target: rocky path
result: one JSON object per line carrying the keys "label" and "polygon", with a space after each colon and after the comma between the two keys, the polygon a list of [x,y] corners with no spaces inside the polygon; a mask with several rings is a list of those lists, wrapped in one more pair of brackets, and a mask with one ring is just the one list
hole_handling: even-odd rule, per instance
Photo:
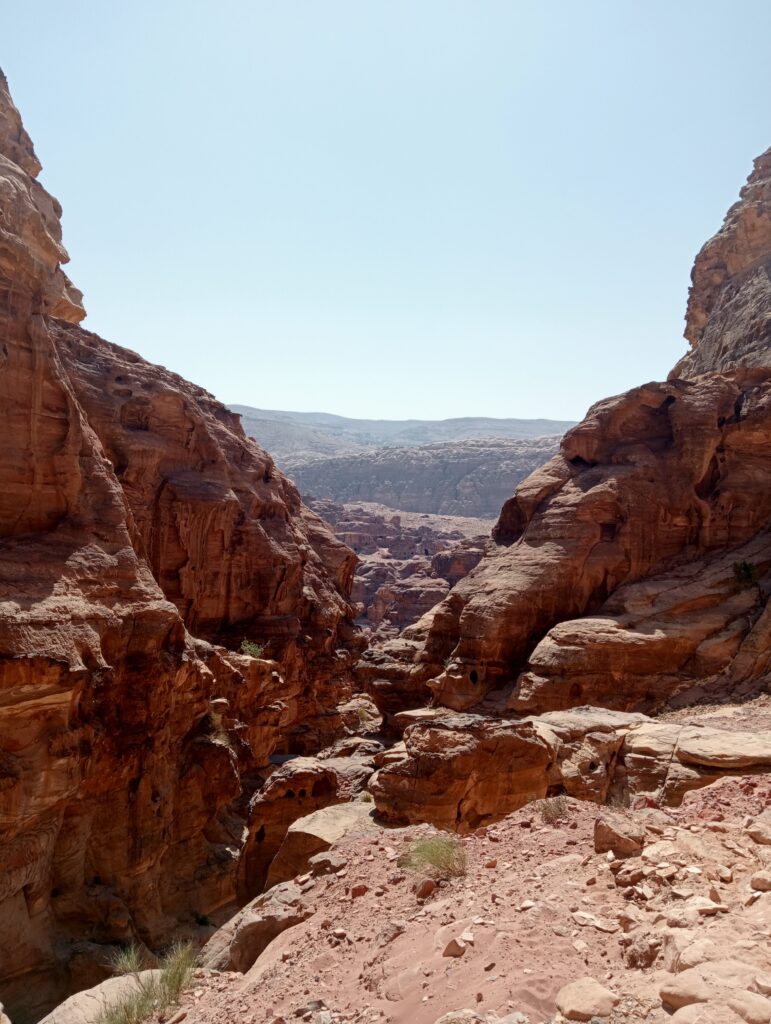
{"label": "rocky path", "polygon": [[533,1022],[601,1016],[621,1023],[707,1020],[764,1024],[771,1016],[771,783],[768,776],[728,779],[686,797],[681,809],[613,811],[565,799],[564,815],[550,821],[562,804],[533,804],[461,841],[468,865],[463,877],[440,879],[399,866],[400,857],[417,838],[435,834],[427,825],[347,837],[294,882],[308,917],[273,940],[245,973],[201,974],[182,1007],[188,1024],[284,1022],[388,1022],[394,1024],[498,1020],[519,1012]]}

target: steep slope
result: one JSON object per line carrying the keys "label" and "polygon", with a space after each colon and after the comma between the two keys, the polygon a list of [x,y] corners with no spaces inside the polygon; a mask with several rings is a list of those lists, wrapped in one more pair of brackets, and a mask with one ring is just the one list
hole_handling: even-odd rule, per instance
{"label": "steep slope", "polygon": [[[397,639],[365,654],[360,673],[387,714],[425,701],[429,697],[458,711],[477,705],[491,689],[506,688],[511,711],[540,711],[590,703],[622,709],[654,709],[677,693],[707,687],[729,688],[768,678],[771,574],[771,370],[761,365],[771,360],[756,327],[771,318],[771,296],[757,292],[771,256],[771,233],[764,231],[771,209],[763,156],[721,234],[698,257],[690,308],[691,323],[702,321],[697,350],[701,374],[685,359],[688,378],[646,385],[593,406],[584,422],[567,433],[555,458],[523,482],[503,508],[493,535],[498,544],[441,604]],[[721,251],[734,276],[710,296],[697,296],[710,246]],[[756,224],[750,261],[741,225]],[[726,349],[718,352],[704,340],[719,335]],[[742,254],[738,265],[728,257],[733,250]]]}
{"label": "steep slope", "polygon": [[[77,327],[84,314],[79,294],[65,277],[58,204],[35,179],[41,167],[0,76],[0,491],[0,860],[0,999],[17,1024],[33,1019],[65,994],[99,978],[106,945],[136,940],[152,946],[165,941],[180,925],[233,900],[242,852],[249,839],[248,802],[277,750],[301,750],[340,731],[336,703],[347,694],[346,671],[354,648],[348,595],[356,557],[308,510],[265,452],[244,436],[237,419],[202,390]],[[262,658],[239,655],[206,641],[237,647],[244,636],[264,647]]]}

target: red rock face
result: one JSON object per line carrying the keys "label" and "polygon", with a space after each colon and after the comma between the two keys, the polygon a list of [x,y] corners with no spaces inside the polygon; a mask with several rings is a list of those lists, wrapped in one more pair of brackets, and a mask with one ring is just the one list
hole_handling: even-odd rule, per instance
{"label": "red rock face", "polygon": [[[347,598],[356,557],[308,510],[265,453],[245,437],[237,419],[200,388],[80,329],[80,296],[64,276],[58,205],[34,179],[40,166],[2,79],[0,83],[0,474],[0,860],[0,1000],[17,1023],[30,1020],[69,991],[93,982],[99,945],[136,940],[157,946],[183,924],[232,901],[247,833],[247,802],[274,750],[301,751],[339,733],[338,702],[350,694],[346,673],[355,644]],[[260,659],[232,653],[217,643],[237,649],[244,637],[264,647]]]}
{"label": "red rock face", "polygon": [[[649,384],[593,406],[584,421],[565,435],[558,455],[524,481],[504,507],[492,536],[498,543],[437,607],[397,638],[365,654],[358,672],[387,717],[432,699],[459,711],[477,705],[491,689],[507,688],[510,710],[536,712],[593,703],[625,710],[655,708],[678,692],[748,683],[766,674],[767,598],[771,588],[771,474],[771,336],[762,335],[758,325],[771,323],[771,293],[753,292],[753,302],[746,305],[748,282],[767,280],[771,257],[771,159],[765,154],[723,229],[698,258],[689,308],[692,331],[698,329],[698,348],[677,368],[693,379]],[[727,273],[707,289],[707,264],[720,253]],[[707,339],[720,336],[720,357]]]}
{"label": "red rock face", "polygon": [[743,366],[771,366],[771,321],[768,316],[771,305],[771,148],[755,161],[754,169],[740,195],[739,201],[730,209],[720,230],[704,246],[698,255],[693,270],[687,310],[685,335],[693,348],[675,367],[671,376],[691,378],[701,373],[728,370]]}

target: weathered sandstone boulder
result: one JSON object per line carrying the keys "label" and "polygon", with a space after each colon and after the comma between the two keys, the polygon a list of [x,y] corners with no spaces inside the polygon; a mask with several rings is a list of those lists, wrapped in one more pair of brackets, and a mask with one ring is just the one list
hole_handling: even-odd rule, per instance
{"label": "weathered sandstone boulder", "polygon": [[140,990],[141,986],[156,979],[160,972],[155,970],[147,970],[132,974],[109,978],[95,986],[71,996],[42,1019],[41,1024],[100,1024],[108,1013]]}
{"label": "weathered sandstone boulder", "polygon": [[264,888],[270,864],[279,849],[289,827],[294,820],[320,808],[342,800],[346,797],[341,791],[337,774],[332,764],[309,757],[292,758],[276,769],[256,792],[249,802],[248,838],[241,857],[239,894],[244,899]]}
{"label": "weathered sandstone boulder", "polygon": [[294,821],[288,828],[278,852],[270,865],[267,881],[268,887],[293,878],[309,870],[310,860],[313,856],[327,850],[345,836],[376,831],[379,827],[374,820],[374,808],[372,802],[354,801],[349,803],[334,805],[311,813]]}
{"label": "weathered sandstone boulder", "polygon": [[233,918],[213,935],[201,951],[200,961],[205,968],[221,971],[232,970],[244,973],[250,968],[273,940],[284,931],[302,922],[314,913],[315,908],[304,895],[301,888],[291,880],[274,887],[248,904]]}
{"label": "weathered sandstone boulder", "polygon": [[609,1017],[619,1000],[619,996],[611,990],[599,983],[595,978],[585,977],[565,985],[558,993],[556,999],[556,1007],[568,1020],[588,1021],[595,1017]]}

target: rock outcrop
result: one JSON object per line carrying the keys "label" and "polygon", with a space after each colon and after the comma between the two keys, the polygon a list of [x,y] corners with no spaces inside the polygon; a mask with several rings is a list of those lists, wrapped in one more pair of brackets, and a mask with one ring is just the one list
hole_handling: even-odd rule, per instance
{"label": "rock outcrop", "polygon": [[[665,690],[670,694],[711,676],[751,678],[765,674],[768,660],[762,653],[767,591],[765,576],[771,566],[764,536],[771,523],[771,477],[764,469],[771,452],[771,371],[739,370],[731,374],[649,385],[594,405],[584,422],[564,436],[558,456],[523,482],[504,507],[493,534],[497,544],[439,606],[383,649],[365,654],[360,673],[387,714],[413,691],[414,707],[425,700],[427,684],[438,702],[461,711],[479,702],[489,690],[511,684],[513,706],[531,710],[607,701],[626,710],[654,708]],[[682,589],[687,574],[713,581],[705,591]],[[576,675],[565,671],[561,650],[576,654]],[[634,591],[628,585],[645,579]]]}
{"label": "rock outcrop", "polygon": [[427,821],[440,828],[466,834],[534,801],[558,793],[603,804],[610,798],[615,804],[628,805],[640,799],[652,805],[678,805],[686,794],[724,776],[771,773],[771,731],[750,732],[659,722],[638,714],[627,714],[596,708],[580,708],[509,721],[479,715],[444,713],[417,722],[406,729],[404,757],[382,767],[369,784],[381,820],[400,826]]}
{"label": "rock outcrop", "polygon": [[[308,508],[266,453],[245,437],[237,418],[201,389],[81,329],[82,300],[64,274],[58,204],[35,179],[40,167],[2,78],[0,82],[0,462],[0,860],[0,999],[16,1024],[30,1020],[85,982],[78,943],[165,942],[180,923],[228,904],[234,897],[240,857],[248,835],[246,804],[275,751],[302,752],[339,736],[341,719],[335,705],[351,695],[346,673],[355,646],[348,595],[356,558]],[[233,652],[246,637],[256,658]]]}
{"label": "rock outcrop", "polygon": [[720,230],[704,246],[698,255],[693,270],[687,310],[685,335],[693,348],[675,367],[671,376],[691,378],[704,372],[725,372],[741,367],[770,367],[771,360],[771,148],[758,158],[737,203],[730,209]]}
{"label": "rock outcrop", "polygon": [[668,382],[648,384],[594,405],[583,422],[564,435],[558,455],[524,481],[504,505],[492,536],[497,544],[437,607],[395,639],[366,652],[359,675],[389,721],[398,710],[432,701],[460,711],[476,706],[490,690],[506,689],[511,713],[535,712],[590,703],[626,710],[652,710],[669,700],[717,690],[739,692],[768,678],[768,596],[771,591],[771,477],[766,470],[771,452],[771,291],[771,150],[762,156],[723,227],[697,257],[688,312],[688,335],[694,350],[679,363]]}

